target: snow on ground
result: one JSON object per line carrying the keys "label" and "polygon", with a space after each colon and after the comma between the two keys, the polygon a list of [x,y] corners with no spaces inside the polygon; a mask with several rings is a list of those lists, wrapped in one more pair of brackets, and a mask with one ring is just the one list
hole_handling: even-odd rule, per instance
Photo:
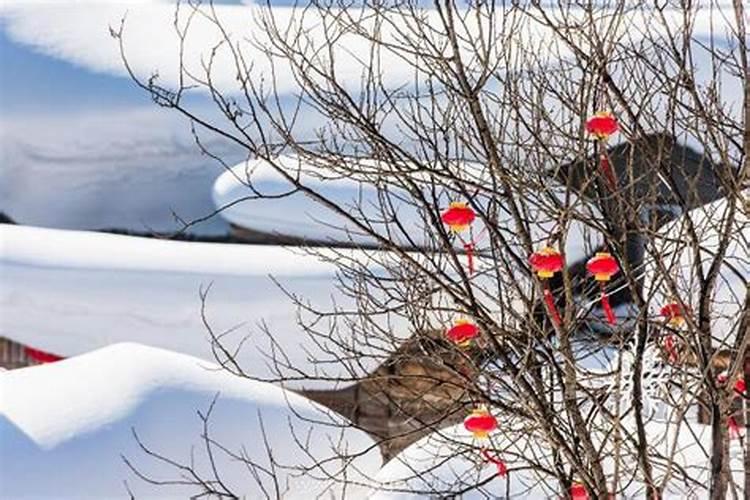
{"label": "snow on ground", "polygon": [[[287,363],[296,369],[331,377],[349,374],[349,368],[360,374],[374,368],[381,360],[360,356],[351,368],[339,362],[327,364],[344,350],[336,341],[354,346],[348,330],[343,327],[330,337],[327,319],[316,325],[322,336],[313,339],[305,334],[297,321],[297,308],[269,277],[274,276],[286,289],[323,310],[330,310],[333,298],[340,307],[352,304],[336,290],[335,266],[310,255],[284,247],[202,243],[170,241],[97,233],[0,225],[0,270],[4,284],[0,292],[0,334],[38,349],[65,356],[78,354],[119,342],[130,341],[214,360],[207,330],[202,322],[199,290],[211,285],[206,304],[206,318],[216,334],[237,327],[226,339],[233,347],[246,335],[251,335],[237,358],[249,375],[274,379],[268,354],[283,350]],[[367,262],[365,252],[352,252],[353,258]],[[331,387],[332,382],[309,380],[304,385],[324,384]],[[396,331],[401,327],[397,318],[390,318]],[[266,325],[273,337],[263,334],[261,323]]]}
{"label": "snow on ground", "polygon": [[[493,477],[496,471],[495,466],[479,458],[478,444],[461,425],[451,427],[426,437],[409,447],[386,464],[376,476],[377,488],[371,494],[371,500],[402,500],[433,497],[437,495],[469,489],[461,498],[466,499],[492,498],[507,495],[512,498],[559,498],[562,493],[556,481],[539,475],[528,469],[530,459],[550,470],[554,467],[551,453],[538,437],[529,438],[528,431],[511,433],[504,430],[500,421],[500,430],[491,435],[491,443],[508,467],[509,473],[505,478]],[[683,498],[708,498],[708,492],[699,485],[706,485],[710,466],[702,448],[710,449],[710,428],[697,424],[691,424],[691,430],[662,422],[653,421],[646,426],[650,444],[656,452],[664,454],[673,448],[676,449],[673,471],[683,468],[698,482],[688,485],[673,476],[664,492],[664,497],[675,500]],[[739,440],[733,440],[730,451],[731,465],[737,485],[743,485],[742,450]],[[636,479],[625,488],[625,498],[644,498],[644,484]],[[622,465],[621,474],[629,479],[627,472],[633,468],[632,463]],[[613,461],[605,461],[605,473],[613,471]],[[664,478],[665,471],[657,467],[656,479]],[[633,423],[625,421],[623,425],[628,426]],[[470,489],[477,485],[483,485],[477,489]]]}
{"label": "snow on ground", "polygon": [[[201,359],[141,345],[124,343],[111,346],[61,362],[0,373],[0,496],[7,498],[128,498],[126,484],[137,498],[186,498],[201,491],[193,487],[149,485],[136,477],[123,460],[123,456],[139,471],[157,480],[180,480],[186,474],[144,453],[135,441],[131,428],[147,448],[184,465],[191,462],[202,479],[212,479],[199,411],[205,415],[217,393],[218,397],[208,420],[208,435],[230,453],[243,456],[257,465],[249,468],[214,446],[213,455],[223,483],[236,494],[259,499],[265,491],[275,498],[274,485],[267,473],[272,467],[267,448],[272,455],[281,494],[287,498],[342,497],[342,486],[329,477],[358,481],[371,476],[380,468],[380,453],[366,433],[345,427],[348,423],[302,397],[270,384],[236,377]],[[340,460],[330,460],[304,474],[300,469],[334,457],[339,453],[352,457],[344,469]],[[356,486],[348,485],[347,497],[358,495]]]}
{"label": "snow on ground", "polygon": [[[725,198],[691,211],[662,228],[653,242],[657,253],[662,256],[670,277],[674,280],[678,297],[685,302],[690,311],[697,312],[700,288],[697,273],[694,265],[695,259],[694,251],[689,239],[677,236],[687,234],[687,222],[692,220],[700,246],[700,260],[703,273],[707,273],[715,258],[721,234],[727,229],[720,226],[719,221],[726,221],[729,206]],[[750,191],[746,191],[738,198],[735,223],[728,231],[730,241],[720,267],[720,275],[712,298],[711,315],[712,334],[718,347],[729,348],[738,330],[741,316],[740,312],[745,303],[747,286],[750,281],[750,216],[747,205],[743,205],[750,195]],[[653,314],[657,315],[661,306],[676,299],[663,275],[657,269],[655,261],[650,259],[646,271],[646,281],[655,298],[651,302],[655,307]]]}

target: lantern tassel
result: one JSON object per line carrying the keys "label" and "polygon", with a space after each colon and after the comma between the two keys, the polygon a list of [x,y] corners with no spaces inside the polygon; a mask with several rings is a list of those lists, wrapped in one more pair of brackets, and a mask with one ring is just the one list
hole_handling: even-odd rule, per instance
{"label": "lantern tassel", "polygon": [[474,274],[474,242],[464,243],[464,248],[466,252],[467,258],[468,271],[470,276]]}
{"label": "lantern tassel", "polygon": [[616,179],[612,170],[611,165],[607,156],[603,151],[600,156],[600,168],[605,177],[606,178],[610,188],[613,192],[616,188]]}
{"label": "lantern tassel", "polygon": [[604,283],[602,281],[601,286],[601,301],[602,307],[604,311],[608,322],[612,325],[616,325],[616,317],[609,301],[608,296],[604,287]]}
{"label": "lantern tassel", "polygon": [[484,458],[489,462],[493,463],[497,468],[497,475],[504,478],[507,474],[507,468],[504,462],[500,459],[492,456],[489,452],[487,448],[483,448],[481,452]]}
{"label": "lantern tassel", "polygon": [[664,346],[669,356],[668,360],[670,363],[675,364],[677,363],[679,359],[675,345],[674,335],[670,334],[665,337],[664,342]]}
{"label": "lantern tassel", "polygon": [[734,417],[730,415],[727,422],[728,426],[728,430],[730,439],[739,439],[741,436],[738,423]]}
{"label": "lantern tassel", "polygon": [[557,309],[553,295],[547,283],[545,282],[543,293],[545,302],[551,317],[551,318],[555,325],[560,326],[561,322],[561,318]]}

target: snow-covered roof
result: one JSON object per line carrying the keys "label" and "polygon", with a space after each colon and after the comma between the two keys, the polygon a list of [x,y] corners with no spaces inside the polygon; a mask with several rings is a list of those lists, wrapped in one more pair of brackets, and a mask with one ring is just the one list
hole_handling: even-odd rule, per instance
{"label": "snow-covered roof", "polygon": [[[411,244],[424,245],[435,237],[435,229],[426,226],[426,215],[416,208],[418,204],[410,203],[411,195],[389,187],[388,203],[383,201],[384,191],[378,191],[372,181],[362,183],[295,156],[280,156],[273,160],[275,168],[263,159],[247,160],[221,174],[214,183],[213,198],[221,216],[234,225],[252,230],[320,241],[350,242],[377,244],[377,239],[362,232],[354,223],[302,192],[293,192],[293,185],[274,169],[277,168],[298,179],[302,183],[356,215],[356,209],[362,209],[373,229],[392,242],[407,246]],[[556,203],[574,208],[580,218],[597,216],[599,212],[593,205],[585,203],[572,194],[567,200],[563,187],[554,187],[543,193],[528,193],[528,199],[521,201],[532,238],[541,245],[558,229],[555,218],[550,215],[556,213]],[[570,260],[581,259],[601,242],[600,235],[575,218],[570,225],[565,251]],[[476,163],[459,162],[454,166],[459,176],[469,177],[475,182],[487,181],[487,170]],[[498,211],[498,229],[505,232],[511,245],[521,243],[509,212]],[[387,178],[388,169],[371,159],[358,159],[356,170],[369,169]],[[387,225],[376,222],[385,219],[380,207],[395,211],[403,230],[393,224]],[[445,209],[451,201],[464,201],[450,198],[445,194],[433,209],[437,213]],[[483,224],[478,219],[474,225],[475,234],[482,233]],[[424,189],[429,190],[432,185],[427,181]],[[480,250],[483,243],[481,239],[476,243]],[[279,197],[283,193],[292,193],[287,196]]]}
{"label": "snow-covered roof", "polygon": [[[297,306],[271,279],[271,275],[290,292],[323,311],[331,310],[333,299],[340,308],[352,302],[336,290],[335,266],[303,251],[282,247],[168,241],[99,233],[0,225],[0,270],[5,284],[0,291],[0,308],[3,312],[0,334],[27,345],[62,356],[76,355],[117,342],[136,342],[213,360],[210,337],[201,317],[200,290],[211,286],[205,305],[206,319],[216,335],[235,329],[223,339],[233,348],[249,335],[237,359],[248,374],[266,379],[277,378],[269,357],[273,353],[291,367],[286,374],[299,375],[296,370],[320,376],[321,380],[304,380],[305,387],[334,385],[323,378],[350,377],[352,371],[360,376],[376,367],[381,361],[361,355],[348,366],[339,362],[327,363],[351,348],[366,353],[365,347],[352,342],[349,329],[324,320],[316,325],[318,336],[310,337],[298,323]],[[350,251],[347,255],[361,262],[368,262],[367,252]],[[398,318],[391,318],[395,329],[399,328]],[[304,313],[300,316],[306,321],[314,319]],[[264,324],[271,335],[266,335],[260,325]]]}
{"label": "snow-covered roof", "polygon": [[[204,480],[214,480],[203,437],[204,427],[198,412],[206,415],[215,397],[219,396],[208,418],[208,436],[227,451],[214,446],[212,452],[221,481],[235,494],[252,498],[262,497],[265,491],[275,497],[274,482],[266,471],[275,470],[279,494],[290,498],[341,497],[343,485],[330,477],[361,482],[375,473],[381,465],[380,452],[366,433],[348,427],[348,422],[296,394],[270,384],[244,379],[222,371],[215,365],[193,357],[135,344],[119,344],[56,363],[0,373],[0,496],[7,498],[128,498],[128,487],[137,498],[186,498],[201,491],[195,487],[151,485],[137,478],[124,462],[123,456],[140,472],[158,481],[183,480],[187,474],[161,462],[140,449],[132,430],[149,450],[182,464],[191,464]],[[227,454],[233,453],[257,464],[254,470]],[[346,494],[358,495],[357,485],[349,483]],[[349,457],[347,462],[335,459],[338,454]],[[302,472],[322,460],[324,465]]]}

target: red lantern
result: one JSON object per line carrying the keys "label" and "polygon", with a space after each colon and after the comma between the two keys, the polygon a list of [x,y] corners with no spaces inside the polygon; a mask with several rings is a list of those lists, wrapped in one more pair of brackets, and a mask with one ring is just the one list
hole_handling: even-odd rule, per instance
{"label": "red lantern", "polygon": [[587,132],[595,136],[597,139],[606,141],[609,137],[617,132],[619,128],[617,121],[611,113],[607,112],[598,112],[587,120],[586,127]]}
{"label": "red lantern", "polygon": [[660,311],[660,314],[667,319],[669,324],[673,326],[679,326],[683,324],[685,320],[682,308],[679,303],[675,302],[671,302],[662,307]]}
{"label": "red lantern", "polygon": [[[735,392],[740,395],[744,395],[746,391],[746,384],[744,378],[739,378],[735,383],[734,388]],[[727,370],[717,375],[717,383],[723,384],[727,382],[728,376]]]}
{"label": "red lantern", "polygon": [[561,271],[564,263],[562,256],[557,250],[549,247],[545,247],[531,255],[529,261],[533,269],[540,278],[549,278],[553,277],[555,273]]}
{"label": "red lantern", "polygon": [[546,280],[554,276],[555,273],[561,271],[564,263],[562,256],[557,250],[549,247],[545,247],[540,250],[532,254],[529,260],[532,268],[543,282],[543,289],[544,299],[552,319],[555,324],[560,325],[561,321],[559,313],[557,310],[553,296]]}
{"label": "red lantern", "polygon": [[570,495],[573,500],[588,500],[589,497],[586,489],[584,485],[580,483],[574,483],[570,489]]}
{"label": "red lantern", "polygon": [[741,395],[744,395],[746,392],[746,384],[744,378],[739,378],[736,383],[734,387],[735,391]]}
{"label": "red lantern", "polygon": [[464,347],[470,345],[471,341],[479,334],[479,330],[476,325],[467,320],[459,319],[454,322],[454,326],[447,330],[446,335],[447,338],[459,346]]}
{"label": "red lantern", "polygon": [[474,438],[479,439],[486,439],[489,433],[497,428],[497,419],[489,413],[486,408],[480,407],[473,410],[471,414],[465,418],[464,423],[465,429],[473,434]]}
{"label": "red lantern", "polygon": [[604,283],[610,280],[612,276],[619,271],[619,266],[616,260],[608,252],[600,252],[588,261],[586,266],[589,273],[593,274],[595,279],[600,283],[601,293],[601,303],[609,324],[616,324],[616,317],[612,309],[606,292]]}
{"label": "red lantern", "polygon": [[443,212],[441,219],[452,231],[457,233],[465,231],[475,219],[475,211],[465,203],[461,202],[452,202],[447,210]]}
{"label": "red lantern", "polygon": [[599,252],[587,262],[587,270],[594,276],[597,281],[604,282],[609,281],[613,275],[615,275],[619,270],[619,265],[612,255],[606,252]]}

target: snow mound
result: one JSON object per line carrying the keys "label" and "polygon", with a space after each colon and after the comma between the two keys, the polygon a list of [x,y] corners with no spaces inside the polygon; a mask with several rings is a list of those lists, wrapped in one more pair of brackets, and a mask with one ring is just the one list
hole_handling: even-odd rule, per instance
{"label": "snow mound", "polygon": [[[461,424],[432,434],[412,445],[388,462],[379,472],[375,479],[379,486],[370,493],[370,500],[398,500],[443,497],[463,490],[462,499],[506,498],[559,498],[562,492],[556,480],[543,476],[529,468],[531,462],[552,471],[554,460],[550,449],[539,438],[529,437],[528,431],[515,433],[497,432],[492,437],[492,448],[502,451],[499,455],[507,465],[509,471],[506,477],[495,477],[496,467],[480,458],[479,443],[474,441]],[[653,421],[647,424],[648,439],[653,453],[667,454],[675,449],[672,475],[664,491],[664,497],[676,500],[682,498],[708,498],[708,491],[699,485],[708,483],[710,463],[703,450],[710,450],[711,433],[709,427],[691,423],[689,432],[685,423],[680,428],[675,424]],[[631,476],[635,463],[623,463],[620,472],[625,481],[633,480],[627,484],[623,498],[643,498],[645,494],[645,483]],[[731,466],[737,484],[743,484],[742,446],[739,440],[733,440],[730,448]],[[677,473],[682,469],[698,482],[684,483]],[[663,467],[657,467],[655,479],[660,480],[667,476]],[[613,470],[612,459],[604,462],[605,473],[611,474]],[[628,428],[628,420],[623,423]]]}
{"label": "snow mound", "polygon": [[659,308],[664,304],[675,301],[675,294],[688,306],[688,310],[696,314],[699,309],[700,285],[695,258],[695,251],[690,239],[683,236],[688,234],[688,224],[692,223],[699,245],[700,268],[705,275],[717,257],[721,235],[725,232],[730,236],[724,259],[719,264],[719,275],[711,301],[710,311],[712,336],[716,346],[720,348],[731,348],[742,316],[740,312],[744,306],[747,287],[750,280],[750,216],[742,202],[750,197],[750,191],[745,191],[738,198],[735,214],[734,225],[724,228],[730,206],[725,198],[691,211],[662,228],[654,240],[654,250],[660,255],[674,282],[676,294],[672,292],[670,284],[658,270],[657,263],[652,260],[646,268],[646,284],[654,295],[655,315],[659,313]]}
{"label": "snow mound", "polygon": [[[137,342],[214,361],[211,338],[201,316],[201,291],[211,287],[205,302],[205,318],[216,335],[222,335],[227,347],[234,348],[247,338],[236,359],[249,375],[269,380],[278,378],[280,371],[298,376],[303,372],[313,376],[304,385],[330,386],[336,378],[367,373],[381,362],[363,355],[350,365],[325,362],[348,356],[350,348],[366,353],[366,346],[354,345],[349,330],[341,326],[319,321],[315,335],[309,335],[298,321],[307,325],[316,318],[301,312],[279,285],[321,311],[331,310],[334,299],[339,307],[351,306],[351,300],[339,293],[335,265],[320,257],[287,247],[180,242],[99,233],[0,225],[0,271],[4,284],[0,289],[0,335],[41,350],[68,357],[120,342]],[[367,262],[367,253],[353,251],[347,254],[354,260]],[[393,328],[401,328],[396,317]],[[285,364],[283,369],[272,358]]]}
{"label": "snow mound", "polygon": [[[212,445],[212,453],[223,484],[237,495],[256,498],[275,490],[289,498],[311,498],[317,495],[341,497],[343,485],[337,480],[361,481],[380,467],[380,454],[367,434],[347,427],[347,422],[294,393],[266,383],[239,378],[195,357],[125,342],[61,362],[0,373],[0,439],[1,443],[0,496],[7,498],[27,497],[70,498],[127,498],[129,488],[136,497],[185,498],[201,490],[183,485],[152,485],[138,479],[122,457],[128,460],[139,472],[159,481],[183,480],[188,474],[146,454],[136,442],[132,429],[147,448],[178,463],[189,465],[205,480],[214,479],[203,436],[203,423],[198,412],[205,415],[217,397],[208,419],[208,436],[226,450]],[[335,456],[352,455],[346,464]],[[277,483],[266,473],[275,469]],[[235,457],[243,457],[252,467],[238,461]]]}

